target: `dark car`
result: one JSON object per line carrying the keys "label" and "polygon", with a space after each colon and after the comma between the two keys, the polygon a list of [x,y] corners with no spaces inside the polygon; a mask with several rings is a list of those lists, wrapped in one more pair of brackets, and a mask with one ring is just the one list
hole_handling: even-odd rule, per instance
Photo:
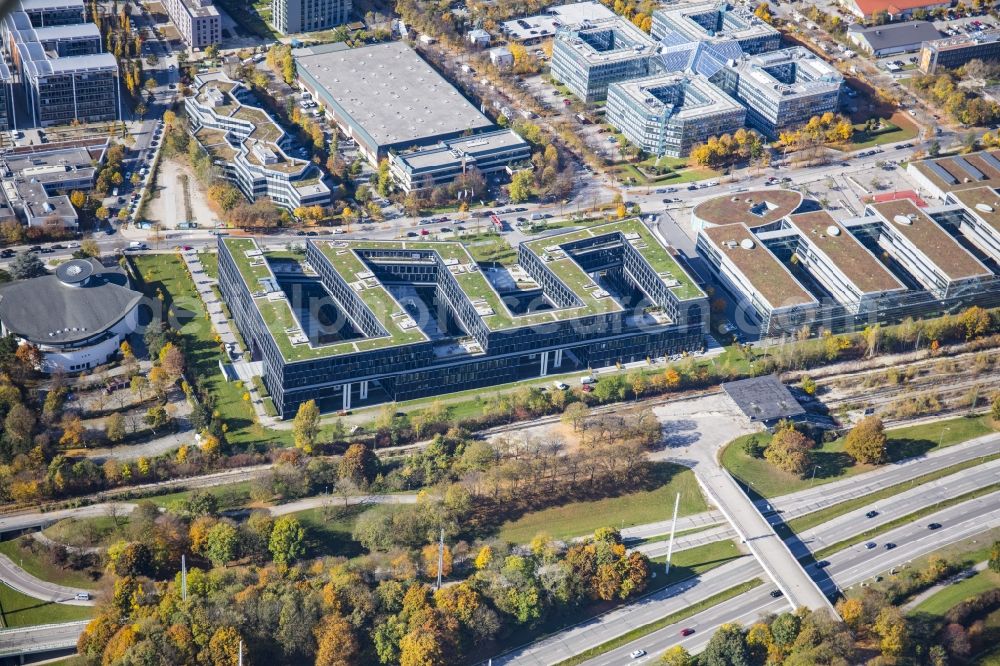
{"label": "dark car", "polygon": [[874,549],[876,547],[876,543],[874,542],[869,542],[865,544],[865,548],[868,550]]}
{"label": "dark car", "polygon": [[866,518],[870,519],[878,516],[879,512],[875,510],[871,510],[866,513]]}
{"label": "dark car", "polygon": [[816,563],[816,568],[819,569],[823,569],[827,568],[830,564],[831,563],[827,560],[821,560],[817,562]]}
{"label": "dark car", "polygon": [[408,231],[406,234],[407,237],[414,237],[418,236],[417,232],[412,231]]}
{"label": "dark car", "polygon": [[4,258],[8,258],[14,256],[15,254],[14,250],[9,249],[5,249],[1,251],[0,252],[0,257]]}
{"label": "dark car", "polygon": [[932,530],[936,530],[942,527],[941,523],[933,522],[927,525],[927,529]]}
{"label": "dark car", "polygon": [[685,628],[681,630],[680,635],[683,636],[689,636],[695,633],[695,629],[691,628]]}
{"label": "dark car", "polygon": [[452,231],[452,229],[448,227],[442,227],[438,230],[442,233],[447,233]]}
{"label": "dark car", "polygon": [[57,243],[50,246],[50,248],[54,250],[61,249],[66,249],[66,246],[60,243]]}
{"label": "dark car", "polygon": [[29,248],[29,251],[34,252],[40,252],[43,248],[39,245],[34,245]]}
{"label": "dark car", "polygon": [[770,591],[769,595],[773,598],[779,598],[783,596],[783,592],[778,589],[777,589]]}
{"label": "dark car", "polygon": [[888,542],[883,545],[883,548],[888,551],[894,549],[897,545],[891,542]]}
{"label": "dark car", "polygon": [[39,251],[42,253],[54,253],[55,251],[53,248],[49,247],[45,248],[43,248]]}

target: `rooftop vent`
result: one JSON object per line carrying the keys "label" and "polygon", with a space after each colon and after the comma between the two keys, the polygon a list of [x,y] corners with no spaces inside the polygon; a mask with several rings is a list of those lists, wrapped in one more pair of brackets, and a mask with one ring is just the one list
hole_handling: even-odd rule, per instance
{"label": "rooftop vent", "polygon": [[912,221],[909,216],[903,215],[896,215],[893,219],[894,222],[901,225],[912,225]]}
{"label": "rooftop vent", "polygon": [[748,238],[744,238],[744,239],[740,241],[740,247],[746,250],[750,250],[755,247],[755,243],[752,239]]}
{"label": "rooftop vent", "polygon": [[840,228],[834,225],[829,225],[826,230],[827,234],[835,237],[840,235]]}
{"label": "rooftop vent", "polygon": [[994,208],[990,205],[985,203],[977,203],[975,206],[976,209],[981,212],[988,213],[994,212]]}

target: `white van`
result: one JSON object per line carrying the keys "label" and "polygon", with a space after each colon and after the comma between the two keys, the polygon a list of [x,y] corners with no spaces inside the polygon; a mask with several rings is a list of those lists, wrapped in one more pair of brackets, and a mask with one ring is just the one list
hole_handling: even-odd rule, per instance
{"label": "white van", "polygon": [[146,243],[138,241],[131,241],[129,244],[129,250],[144,250],[148,249]]}
{"label": "white van", "polygon": [[597,379],[592,375],[588,375],[580,378],[580,385],[589,385],[597,383]]}

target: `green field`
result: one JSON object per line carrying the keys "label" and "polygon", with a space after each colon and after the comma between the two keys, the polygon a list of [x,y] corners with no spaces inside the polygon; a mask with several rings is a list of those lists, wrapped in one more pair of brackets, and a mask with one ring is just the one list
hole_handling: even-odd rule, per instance
{"label": "green field", "polygon": [[197,255],[205,271],[205,274],[212,279],[218,279],[218,256],[216,252],[202,251]]}
{"label": "green field", "polygon": [[621,528],[668,519],[672,516],[675,494],[681,492],[679,515],[688,515],[708,510],[692,471],[686,468],[666,463],[658,463],[655,472],[659,487],[604,499],[578,502],[528,513],[501,526],[499,533],[500,538],[513,543],[528,543],[537,533],[544,532],[557,539],[566,539],[589,534],[601,527]]}
{"label": "green field", "polygon": [[[875,469],[875,466],[855,464],[845,452],[843,438],[821,445],[809,453],[816,470],[815,478],[801,478],[778,469],[762,458],[751,458],[742,449],[742,443],[751,437],[757,437],[760,444],[765,446],[770,436],[763,433],[741,437],[728,444],[722,454],[722,463],[742,484],[750,486],[753,492],[762,497],[770,498],[798,491],[814,485],[821,485]],[[932,423],[887,430],[888,452],[891,460],[896,461],[923,454],[993,432],[987,417],[958,417]]]}
{"label": "green field", "polygon": [[842,151],[852,151],[897,142],[910,140],[916,137],[919,129],[901,113],[897,113],[893,117],[891,122],[883,121],[886,126],[885,130],[870,136],[864,134],[864,123],[854,124],[855,132],[850,143],[838,148]]}
{"label": "green field", "polygon": [[0,584],[0,615],[6,628],[12,628],[89,619],[93,614],[93,609],[89,607],[62,605],[40,600],[21,594],[4,584]]}
{"label": "green field", "polygon": [[[653,567],[657,575],[650,584],[649,590],[658,589],[691,577],[697,576],[726,563],[744,556],[744,553],[740,552],[736,542],[730,539],[714,542],[673,553],[669,575],[664,576],[660,567]],[[662,566],[666,564],[666,556],[653,558],[653,562]]]}
{"label": "green field", "polygon": [[366,552],[362,546],[351,537],[355,522],[361,514],[371,509],[374,505],[352,505],[331,515],[327,509],[310,509],[292,514],[307,528],[307,539],[311,557],[329,556],[355,557]]}
{"label": "green field", "polygon": [[1000,575],[987,569],[964,581],[947,586],[919,604],[912,612],[928,614],[942,619],[946,612],[959,603],[988,590],[1000,587]]}
{"label": "green field", "polygon": [[[22,549],[19,544],[20,539],[0,542],[0,552],[6,555],[16,564],[29,574],[39,579],[56,584],[74,588],[92,589],[96,587],[96,583],[100,576],[98,571],[97,577],[92,576],[88,571],[78,571],[49,563],[43,555],[37,555],[26,549]],[[29,540],[30,536],[25,536],[20,538]]]}

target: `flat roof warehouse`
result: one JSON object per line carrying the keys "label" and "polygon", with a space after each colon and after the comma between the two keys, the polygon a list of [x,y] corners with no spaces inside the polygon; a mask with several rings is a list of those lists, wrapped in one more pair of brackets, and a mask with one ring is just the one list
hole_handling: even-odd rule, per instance
{"label": "flat roof warehouse", "polygon": [[403,149],[493,127],[493,123],[405,43],[390,42],[353,49],[307,48],[294,51],[301,78],[346,128],[350,135],[358,139],[372,152],[396,148]]}

